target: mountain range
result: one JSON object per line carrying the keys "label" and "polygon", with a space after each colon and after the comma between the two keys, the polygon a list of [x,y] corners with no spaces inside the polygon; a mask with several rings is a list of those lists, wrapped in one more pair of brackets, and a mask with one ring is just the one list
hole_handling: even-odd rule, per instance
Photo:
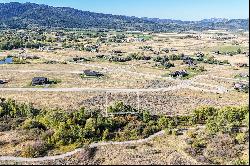
{"label": "mountain range", "polygon": [[240,29],[248,30],[249,26],[249,19],[218,19],[214,18],[210,19],[206,19],[199,21],[186,21],[167,19],[150,18],[142,17],[142,18],[108,14],[90,12],[88,11],[83,11],[72,8],[66,7],[55,7],[51,6],[32,3],[24,3],[12,2],[10,3],[0,3],[0,28],[10,28],[14,29],[36,27],[43,27],[66,28],[77,28],[90,29],[94,28],[101,29],[129,30],[162,32],[171,31],[201,30],[214,29],[227,29],[231,30]]}

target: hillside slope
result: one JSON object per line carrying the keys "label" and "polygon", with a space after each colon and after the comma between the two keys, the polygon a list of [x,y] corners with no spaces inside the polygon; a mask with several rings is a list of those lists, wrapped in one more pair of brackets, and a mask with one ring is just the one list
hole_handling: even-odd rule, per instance
{"label": "hillside slope", "polygon": [[236,19],[228,20],[222,19],[220,20],[208,19],[200,21],[185,21],[166,19],[159,19],[141,18],[107,14],[97,13],[87,11],[83,11],[67,7],[55,7],[44,5],[40,5],[32,3],[22,3],[13,2],[9,3],[0,3],[0,28],[24,28],[38,26],[48,27],[71,28],[100,28],[122,30],[128,30],[151,31],[177,31],[190,30],[219,29],[223,28],[234,29],[248,29],[249,19]]}

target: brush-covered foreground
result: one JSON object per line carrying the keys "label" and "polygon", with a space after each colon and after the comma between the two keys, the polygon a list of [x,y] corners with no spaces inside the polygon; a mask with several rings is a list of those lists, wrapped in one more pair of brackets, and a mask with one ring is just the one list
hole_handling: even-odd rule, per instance
{"label": "brush-covered foreground", "polygon": [[[197,161],[203,163],[217,164],[232,163],[248,163],[244,153],[247,148],[249,133],[248,135],[249,121],[249,106],[216,108],[210,107],[203,107],[195,109],[190,115],[184,116],[175,116],[171,117],[164,115],[151,115],[150,111],[142,110],[138,110],[128,105],[118,102],[107,108],[108,116],[102,114],[97,110],[88,110],[83,108],[74,111],[60,110],[37,109],[31,105],[22,103],[18,103],[13,100],[1,99],[0,108],[0,115],[1,121],[0,126],[1,134],[0,138],[1,146],[1,155],[10,155],[26,157],[37,157],[58,154],[73,150],[78,147],[82,147],[94,142],[107,141],[121,141],[143,139],[161,130],[165,130],[166,135],[164,137],[185,137],[186,146],[183,146],[183,151]],[[196,126],[205,126],[205,129],[201,128],[196,130],[192,129]],[[15,131],[15,141],[13,141],[10,133]],[[5,140],[2,138],[9,135],[9,139]],[[188,130],[183,133],[184,129]]]}

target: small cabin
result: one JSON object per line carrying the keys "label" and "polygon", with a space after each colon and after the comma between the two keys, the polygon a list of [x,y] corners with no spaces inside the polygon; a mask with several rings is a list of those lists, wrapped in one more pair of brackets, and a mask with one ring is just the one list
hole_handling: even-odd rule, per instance
{"label": "small cabin", "polygon": [[100,59],[105,57],[105,55],[95,55],[97,56],[95,57]]}
{"label": "small cabin", "polygon": [[214,51],[213,53],[218,55],[222,53],[219,51]]}
{"label": "small cabin", "polygon": [[236,63],[236,66],[239,67],[248,67],[248,64],[246,63]]}
{"label": "small cabin", "polygon": [[125,53],[123,51],[119,50],[112,50],[112,53],[117,54]]}
{"label": "small cabin", "polygon": [[169,53],[169,49],[168,48],[164,48],[160,51],[166,52],[164,53]]}
{"label": "small cabin", "polygon": [[186,70],[182,70],[180,71],[176,71],[170,74],[172,77],[183,77],[188,76],[188,74]]}
{"label": "small cabin", "polygon": [[89,60],[84,57],[74,57],[72,58],[73,62],[82,62],[91,61]]}
{"label": "small cabin", "polygon": [[239,82],[234,84],[234,89],[240,91],[248,92],[249,90],[249,84],[246,84],[244,83]]}
{"label": "small cabin", "polygon": [[195,66],[197,64],[191,59],[187,60],[183,60],[185,61],[183,62],[189,66]]}
{"label": "small cabin", "polygon": [[103,76],[103,74],[95,71],[89,70],[84,70],[83,72],[85,76],[95,77],[99,77]]}
{"label": "small cabin", "polygon": [[244,73],[240,73],[239,76],[243,78],[245,78],[249,77],[249,74]]}
{"label": "small cabin", "polygon": [[204,56],[204,53],[200,52],[198,52],[197,54],[196,52],[196,57],[201,58],[205,57]]}
{"label": "small cabin", "polygon": [[174,52],[175,51],[179,51],[175,48],[171,48],[170,51]]}
{"label": "small cabin", "polygon": [[4,80],[0,80],[0,84],[4,84],[8,82]]}
{"label": "small cabin", "polygon": [[32,80],[32,84],[33,86],[38,85],[45,85],[49,83],[49,79],[44,77],[34,77]]}

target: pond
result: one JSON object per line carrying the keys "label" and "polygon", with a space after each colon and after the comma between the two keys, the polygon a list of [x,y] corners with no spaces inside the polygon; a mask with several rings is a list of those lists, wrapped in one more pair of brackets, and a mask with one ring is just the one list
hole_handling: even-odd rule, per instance
{"label": "pond", "polygon": [[9,58],[6,58],[2,60],[0,60],[0,64],[8,64],[13,63],[13,58],[11,57],[7,57]]}

